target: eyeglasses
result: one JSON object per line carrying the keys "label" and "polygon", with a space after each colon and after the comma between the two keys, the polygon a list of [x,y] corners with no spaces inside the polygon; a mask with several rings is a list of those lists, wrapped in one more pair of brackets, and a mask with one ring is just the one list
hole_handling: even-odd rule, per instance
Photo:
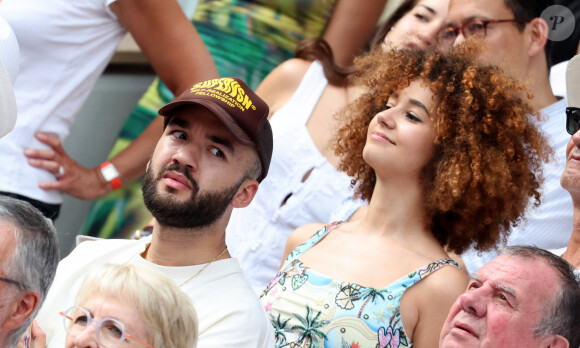
{"label": "eyeglasses", "polygon": [[59,313],[63,318],[64,327],[67,333],[74,337],[84,332],[92,324],[96,325],[95,333],[97,341],[100,345],[109,348],[117,347],[127,339],[140,343],[149,348],[154,348],[154,347],[136,338],[131,336],[125,332],[124,324],[117,319],[106,317],[98,321],[94,320],[88,310],[82,307],[74,306],[64,311]]}
{"label": "eyeglasses", "polygon": [[517,22],[518,23],[527,23],[528,21],[524,20],[512,19],[490,20],[486,20],[474,18],[466,22],[459,28],[455,28],[450,26],[440,31],[437,35],[437,41],[439,45],[446,46],[452,46],[460,32],[466,39],[473,36],[478,36],[484,39],[487,35],[487,27],[489,24]]}
{"label": "eyeglasses", "polygon": [[22,288],[25,288],[24,284],[22,283],[8,278],[0,277],[0,281],[1,281],[12,284],[16,285]]}
{"label": "eyeglasses", "polygon": [[567,117],[566,124],[566,128],[567,132],[571,135],[574,135],[580,128],[580,108],[574,107],[567,107],[566,110]]}

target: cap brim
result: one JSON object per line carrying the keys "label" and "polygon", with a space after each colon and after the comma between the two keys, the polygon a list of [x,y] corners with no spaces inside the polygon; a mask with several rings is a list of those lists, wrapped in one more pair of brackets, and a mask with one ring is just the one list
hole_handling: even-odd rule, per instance
{"label": "cap brim", "polygon": [[580,107],[580,55],[576,55],[568,62],[566,74],[566,89],[568,104],[568,106],[575,107]]}
{"label": "cap brim", "polygon": [[11,131],[15,125],[17,117],[17,109],[16,100],[9,75],[0,61],[0,137],[2,137]]}
{"label": "cap brim", "polygon": [[158,113],[164,117],[172,117],[178,109],[184,106],[199,105],[205,107],[219,119],[241,144],[248,146],[256,147],[254,141],[248,137],[247,133],[242,129],[228,113],[215,103],[209,100],[199,99],[201,100],[185,100],[172,102],[162,107]]}

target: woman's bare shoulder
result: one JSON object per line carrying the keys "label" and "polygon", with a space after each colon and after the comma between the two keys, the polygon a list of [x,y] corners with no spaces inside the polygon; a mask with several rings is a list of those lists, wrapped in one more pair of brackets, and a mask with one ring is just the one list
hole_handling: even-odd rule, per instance
{"label": "woman's bare shoulder", "polygon": [[268,74],[261,83],[256,92],[260,97],[266,101],[270,108],[270,116],[287,102],[297,89],[312,62],[303,59],[293,58],[282,63]]}

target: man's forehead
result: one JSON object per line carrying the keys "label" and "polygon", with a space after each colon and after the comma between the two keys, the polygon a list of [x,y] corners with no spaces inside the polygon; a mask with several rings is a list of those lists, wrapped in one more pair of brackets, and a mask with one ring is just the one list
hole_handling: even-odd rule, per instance
{"label": "man's forehead", "polygon": [[513,15],[512,11],[507,6],[504,0],[489,0],[485,1],[477,0],[451,0],[449,5],[448,22],[458,25],[466,21],[474,18],[487,19],[510,19]]}
{"label": "man's forehead", "polygon": [[529,294],[539,297],[549,297],[549,292],[553,289],[557,288],[558,281],[554,272],[549,265],[537,258],[530,259],[517,256],[506,255],[502,255],[497,257],[481,268],[473,277],[479,281],[493,283],[494,286],[504,286],[514,290],[517,295]]}

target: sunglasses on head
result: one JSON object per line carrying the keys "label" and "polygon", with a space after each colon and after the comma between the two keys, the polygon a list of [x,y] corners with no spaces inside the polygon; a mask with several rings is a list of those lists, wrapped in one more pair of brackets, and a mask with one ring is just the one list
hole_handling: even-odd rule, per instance
{"label": "sunglasses on head", "polygon": [[566,110],[567,117],[566,124],[566,129],[569,134],[572,135],[577,132],[580,128],[580,108],[576,107],[567,107]]}

